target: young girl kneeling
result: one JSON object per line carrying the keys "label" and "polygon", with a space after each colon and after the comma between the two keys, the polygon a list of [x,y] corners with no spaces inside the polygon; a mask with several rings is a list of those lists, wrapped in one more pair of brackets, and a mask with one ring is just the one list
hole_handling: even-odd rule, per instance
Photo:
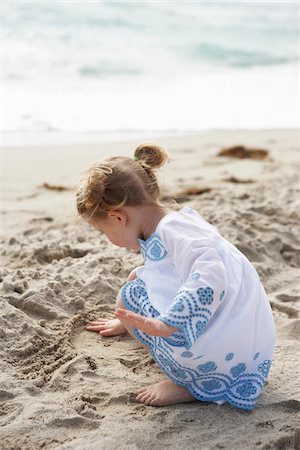
{"label": "young girl kneeling", "polygon": [[137,400],[148,405],[158,406],[197,400],[209,401],[221,404],[227,402],[236,407],[247,410],[254,408],[269,372],[275,343],[275,331],[271,308],[268,299],[257,272],[248,259],[232,244],[220,235],[217,229],[209,223],[193,208],[186,206],[178,211],[168,210],[159,200],[160,191],[153,169],[160,167],[168,160],[167,152],[157,144],[147,142],[136,147],[134,158],[122,157],[112,157],[91,166],[80,182],[77,194],[77,209],[82,218],[105,235],[115,245],[141,251],[145,264],[133,271],[117,296],[115,319],[100,319],[87,325],[88,330],[99,331],[102,336],[112,336],[129,331],[151,354],[168,379],[142,389],[137,394]]}

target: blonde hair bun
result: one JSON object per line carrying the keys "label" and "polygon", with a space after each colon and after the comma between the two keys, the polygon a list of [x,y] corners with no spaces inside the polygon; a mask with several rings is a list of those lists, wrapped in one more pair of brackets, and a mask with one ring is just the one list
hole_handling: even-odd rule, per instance
{"label": "blonde hair bun", "polygon": [[136,206],[155,202],[160,205],[159,197],[160,191],[157,179],[152,169],[161,167],[169,158],[167,151],[155,143],[147,141],[141,144],[135,149],[134,158],[130,157],[114,156],[107,158],[103,161],[98,161],[91,165],[79,180],[76,196],[76,205],[79,214],[83,216],[86,220],[107,218],[108,212],[115,210],[124,206]]}
{"label": "blonde hair bun", "polygon": [[140,144],[135,150],[134,155],[134,159],[140,163],[150,168],[158,168],[165,164],[169,159],[168,153],[164,148],[153,142],[148,141]]}
{"label": "blonde hair bun", "polygon": [[103,210],[107,210],[107,205],[104,199],[105,189],[106,180],[108,175],[112,173],[112,169],[108,167],[103,164],[95,162],[97,163],[92,164],[88,170],[80,179],[79,187],[77,193],[77,210],[81,213],[94,207],[101,206]]}

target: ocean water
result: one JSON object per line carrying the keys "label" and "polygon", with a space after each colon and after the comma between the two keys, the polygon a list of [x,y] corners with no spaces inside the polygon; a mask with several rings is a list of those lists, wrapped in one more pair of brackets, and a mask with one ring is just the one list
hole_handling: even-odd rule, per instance
{"label": "ocean water", "polygon": [[1,2],[2,79],[3,99],[1,103],[3,128],[8,132],[49,132],[85,133],[148,132],[154,130],[161,132],[186,132],[211,129],[263,128],[294,127],[299,125],[299,83],[296,78],[299,73],[299,2],[293,1],[186,1],[42,1]]}

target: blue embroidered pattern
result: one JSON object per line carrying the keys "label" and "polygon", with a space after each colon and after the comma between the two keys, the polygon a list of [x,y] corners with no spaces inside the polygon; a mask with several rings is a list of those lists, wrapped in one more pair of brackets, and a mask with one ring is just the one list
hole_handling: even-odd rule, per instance
{"label": "blue embroidered pattern", "polygon": [[193,353],[189,351],[185,351],[181,353],[181,356],[186,358],[190,358],[193,357]]}
{"label": "blue embroidered pattern", "polygon": [[[174,346],[182,346],[182,350],[181,356],[188,358],[193,358],[192,353],[187,351],[185,345],[185,340],[181,332],[177,337],[175,332],[168,338],[148,335],[136,328],[132,327],[133,332],[136,338],[142,343],[148,346],[151,354],[153,358],[159,366],[174,383],[184,387],[198,400],[215,402],[220,400],[225,401],[236,407],[247,410],[251,410],[254,408],[264,384],[271,364],[271,360],[266,360],[258,366],[258,372],[254,373],[246,372],[246,364],[242,362],[232,367],[229,374],[217,372],[217,365],[215,361],[208,361],[199,365],[196,369],[181,365],[174,357]],[[143,316],[152,317],[158,317],[159,313],[151,304],[145,290],[145,286],[143,281],[138,278],[130,282],[128,282],[121,288],[121,294],[124,305],[127,309],[137,312]]]}
{"label": "blue embroidered pattern", "polygon": [[246,365],[243,363],[239,363],[239,364],[231,368],[230,372],[234,377],[238,377],[240,374],[246,370]]}
{"label": "blue embroidered pattern", "polygon": [[255,360],[259,357],[260,353],[261,352],[257,352],[254,356],[253,360]]}
{"label": "blue embroidered pattern", "polygon": [[237,388],[237,392],[243,397],[245,398],[249,398],[252,395],[256,394],[257,390],[257,389],[251,381],[245,381],[244,383]]}
{"label": "blue embroidered pattern", "polygon": [[217,365],[212,361],[210,361],[200,365],[196,368],[200,371],[198,372],[206,373],[213,372],[217,369]]}
{"label": "blue embroidered pattern", "polygon": [[145,307],[145,304],[147,304],[149,312],[153,318],[156,316],[155,310],[149,302],[147,292],[146,292],[144,283],[140,279],[136,278],[138,279],[132,280],[136,282],[129,282],[124,285],[123,288],[126,287],[126,295],[131,303],[131,311],[138,313],[140,312],[140,309]]}
{"label": "blue embroidered pattern", "polygon": [[206,326],[212,314],[210,310],[202,307],[191,292],[183,290],[178,292],[171,306],[166,313],[160,315],[158,318],[167,324],[180,329],[184,334],[186,340],[185,345],[187,350],[189,350],[194,342],[202,333]]}
{"label": "blue embroidered pattern", "polygon": [[176,303],[170,307],[170,311],[175,312],[182,312],[184,309],[184,305],[180,298],[177,303]]}
{"label": "blue embroidered pattern", "polygon": [[258,366],[258,370],[262,373],[264,377],[267,377],[271,366],[272,362],[271,360],[265,360],[263,363]]}
{"label": "blue embroidered pattern", "polygon": [[[146,291],[144,282],[141,279],[137,278],[123,285],[121,294],[122,300],[125,306],[126,302],[130,301],[130,310],[136,313],[140,313],[140,315],[142,310],[144,316],[153,317],[155,318],[159,316],[159,312],[154,308],[150,302]],[[185,346],[185,339],[184,334],[180,331],[176,331],[169,337],[165,338],[167,342],[171,345],[176,346]]]}
{"label": "blue embroidered pattern", "polygon": [[225,356],[225,360],[228,361],[232,360],[234,356],[234,353],[229,353]]}
{"label": "blue embroidered pattern", "polygon": [[213,291],[210,287],[202,288],[197,289],[197,291],[196,291],[199,297],[198,297],[200,302],[204,305],[208,304],[209,306],[213,301]]}
{"label": "blue embroidered pattern", "polygon": [[220,388],[221,386],[221,385],[220,381],[213,379],[212,380],[204,381],[202,383],[203,388],[207,390],[208,391],[212,391]]}
{"label": "blue embroidered pattern", "polygon": [[179,378],[183,380],[187,379],[188,375],[186,374],[184,369],[180,368],[176,363],[177,362],[173,361],[166,357],[162,354],[161,353],[158,357],[159,360],[164,367],[168,367],[171,373],[177,378]]}
{"label": "blue embroidered pattern", "polygon": [[200,279],[200,274],[198,272],[194,272],[193,274],[192,272],[191,278],[194,280]]}
{"label": "blue embroidered pattern", "polygon": [[220,295],[220,301],[222,301],[225,295],[225,291],[223,290]]}
{"label": "blue embroidered pattern", "polygon": [[207,322],[203,321],[197,321],[196,324],[196,338],[197,338],[201,335],[204,330],[204,329],[206,326]]}
{"label": "blue embroidered pattern", "polygon": [[146,240],[140,239],[139,240],[141,250],[144,260],[156,261],[160,261],[166,257],[168,253],[164,246],[158,233],[154,232]]}

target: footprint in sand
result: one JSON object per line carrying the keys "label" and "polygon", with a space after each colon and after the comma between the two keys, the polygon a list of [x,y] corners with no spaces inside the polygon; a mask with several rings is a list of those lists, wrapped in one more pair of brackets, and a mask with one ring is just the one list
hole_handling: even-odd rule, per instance
{"label": "footprint in sand", "polygon": [[251,261],[254,262],[264,262],[265,260],[265,255],[261,252],[258,251],[250,245],[240,243],[235,246]]}
{"label": "footprint in sand", "polygon": [[287,314],[288,318],[293,319],[297,319],[298,317],[298,311],[294,307],[272,300],[270,302],[272,309]]}
{"label": "footprint in sand", "polygon": [[5,425],[10,424],[16,419],[17,419],[23,410],[24,409],[22,404],[18,402],[8,401],[4,401],[6,402],[0,402],[0,425],[4,427]]}
{"label": "footprint in sand", "polygon": [[8,303],[26,314],[32,318],[37,319],[43,319],[49,321],[56,319],[62,319],[67,317],[63,314],[58,312],[50,304],[48,305],[46,304],[42,295],[36,291],[30,290],[20,297],[18,297],[11,295],[5,297]]}
{"label": "footprint in sand", "polygon": [[94,253],[95,249],[90,247],[82,248],[77,247],[73,248],[67,244],[63,245],[59,245],[55,243],[47,244],[39,248],[34,249],[33,256],[39,263],[44,264],[50,263],[54,260],[60,260],[68,257],[75,258],[79,258],[83,257],[89,253]]}
{"label": "footprint in sand", "polygon": [[156,436],[157,440],[161,441],[165,441],[170,442],[170,440],[171,436],[175,434],[176,435],[185,428],[179,426],[173,427],[174,426],[170,426],[165,428],[165,430],[158,433],[157,434]]}
{"label": "footprint in sand", "polygon": [[69,429],[71,428],[75,428],[75,429],[79,428],[83,428],[92,429],[99,428],[99,421],[91,420],[84,417],[77,415],[79,416],[73,416],[65,418],[66,417],[60,418],[56,418],[51,421],[49,425],[50,426],[61,427]]}
{"label": "footprint in sand", "polygon": [[292,267],[300,267],[300,248],[295,248],[289,244],[283,243],[280,250],[280,253],[283,259]]}
{"label": "footprint in sand", "polygon": [[293,399],[289,399],[291,400],[287,400],[276,403],[272,405],[273,407],[275,406],[287,413],[300,412],[300,401]]}
{"label": "footprint in sand", "polygon": [[272,450],[285,450],[283,449],[290,450],[290,449],[299,450],[300,448],[300,430],[297,430],[285,436],[283,436],[273,441],[272,441],[265,447],[264,448]]}
{"label": "footprint in sand", "polygon": [[295,302],[295,303],[299,301],[300,300],[300,296],[296,295],[292,295],[286,294],[283,293],[283,294],[276,295],[276,298],[283,302]]}
{"label": "footprint in sand", "polygon": [[79,397],[74,397],[72,400],[71,406],[75,409],[78,414],[85,418],[96,420],[101,420],[106,416],[102,412],[107,400],[110,396],[110,394],[106,392],[94,392],[90,395],[86,394],[82,395]]}

